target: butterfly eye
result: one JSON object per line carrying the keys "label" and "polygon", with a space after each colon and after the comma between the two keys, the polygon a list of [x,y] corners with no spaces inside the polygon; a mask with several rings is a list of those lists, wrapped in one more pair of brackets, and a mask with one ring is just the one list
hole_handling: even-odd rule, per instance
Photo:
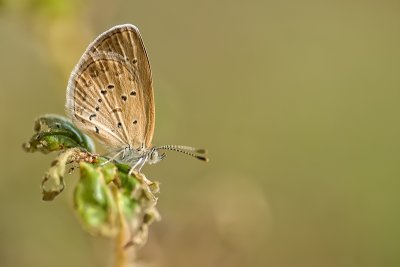
{"label": "butterfly eye", "polygon": [[154,159],[158,158],[158,152],[159,151],[155,150],[150,154],[150,159],[152,160],[156,160]]}

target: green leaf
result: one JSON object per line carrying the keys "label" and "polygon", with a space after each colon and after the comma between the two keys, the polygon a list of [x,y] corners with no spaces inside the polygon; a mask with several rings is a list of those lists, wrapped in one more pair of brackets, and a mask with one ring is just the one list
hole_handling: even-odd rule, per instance
{"label": "green leaf", "polygon": [[23,147],[27,152],[32,152],[39,151],[44,153],[76,147],[80,147],[90,152],[93,152],[95,148],[92,140],[81,132],[67,119],[61,116],[52,114],[47,114],[36,119],[34,127],[36,134],[31,138],[29,142],[24,144]]}
{"label": "green leaf", "polygon": [[135,199],[126,194],[121,194],[120,198],[119,199],[123,214],[126,219],[126,221],[130,221],[130,219],[134,217],[135,213],[139,207],[139,203],[138,200]]}
{"label": "green leaf", "polygon": [[116,166],[112,163],[110,162],[100,167],[100,169],[104,177],[105,183],[108,184],[114,180],[116,178],[118,170]]}
{"label": "green leaf", "polygon": [[112,189],[108,187],[101,168],[97,168],[90,164],[82,162],[80,165],[80,173],[81,175],[80,180],[75,190],[74,196],[74,200],[76,211],[84,227],[92,234],[99,234],[107,236],[111,236],[115,235],[118,228],[118,209]]}
{"label": "green leaf", "polygon": [[127,176],[129,175],[123,172],[119,172],[119,178],[120,186],[124,193],[128,195],[132,195],[132,192],[136,189],[139,184],[139,182],[136,177],[132,176]]}

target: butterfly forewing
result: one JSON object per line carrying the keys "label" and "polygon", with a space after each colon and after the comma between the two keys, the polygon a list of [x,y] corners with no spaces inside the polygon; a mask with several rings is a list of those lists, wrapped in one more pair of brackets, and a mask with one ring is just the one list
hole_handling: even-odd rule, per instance
{"label": "butterfly forewing", "polygon": [[144,144],[148,147],[150,146],[154,130],[155,115],[154,104],[154,98],[152,84],[152,76],[150,66],[145,48],[139,31],[134,25],[127,24],[125,25],[119,25],[100,35],[88,49],[89,52],[94,52],[105,51],[119,54],[124,58],[127,64],[131,64],[137,71],[139,81],[143,92],[144,103],[147,119]]}
{"label": "butterfly forewing", "polygon": [[134,25],[121,25],[113,28],[99,36],[88,48],[71,75],[68,86],[67,95],[67,111],[74,122],[81,129],[114,150],[129,145],[136,149],[142,145],[150,147],[154,129],[154,101],[152,85],[151,71],[145,49],[138,30]]}

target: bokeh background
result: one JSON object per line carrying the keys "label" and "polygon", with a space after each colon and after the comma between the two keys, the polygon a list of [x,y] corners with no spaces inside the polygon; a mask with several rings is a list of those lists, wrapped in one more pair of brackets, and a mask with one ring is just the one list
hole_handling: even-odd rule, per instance
{"label": "bokeh background", "polygon": [[65,90],[69,74],[88,44],[100,33],[117,24],[132,23],[140,28],[152,64],[156,102],[156,121],[155,144],[184,144],[208,148],[211,162],[207,164],[170,152],[166,161],[143,169],[148,178],[162,182],[158,207],[164,220],[151,226],[149,243],[137,253],[142,266],[230,266],[324,267],[335,266],[400,266],[400,126],[400,2],[388,0],[342,1],[291,0],[279,1],[188,1],[180,0],[158,1],[0,0],[0,167],[0,267],[86,266],[107,267],[112,264],[112,245],[109,240],[91,237],[82,230],[73,212],[72,190],[77,178],[76,173],[67,179],[67,190],[53,202],[41,202],[40,182],[54,155],[26,154],[20,145],[31,137],[34,118],[45,113],[64,114]]}

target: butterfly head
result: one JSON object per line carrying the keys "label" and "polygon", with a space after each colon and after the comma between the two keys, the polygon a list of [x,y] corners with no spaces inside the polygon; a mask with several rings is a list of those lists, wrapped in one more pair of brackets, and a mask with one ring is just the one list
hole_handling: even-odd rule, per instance
{"label": "butterfly head", "polygon": [[159,151],[157,147],[154,147],[148,152],[147,163],[152,164],[154,164],[159,162],[166,157],[165,153],[160,154]]}

